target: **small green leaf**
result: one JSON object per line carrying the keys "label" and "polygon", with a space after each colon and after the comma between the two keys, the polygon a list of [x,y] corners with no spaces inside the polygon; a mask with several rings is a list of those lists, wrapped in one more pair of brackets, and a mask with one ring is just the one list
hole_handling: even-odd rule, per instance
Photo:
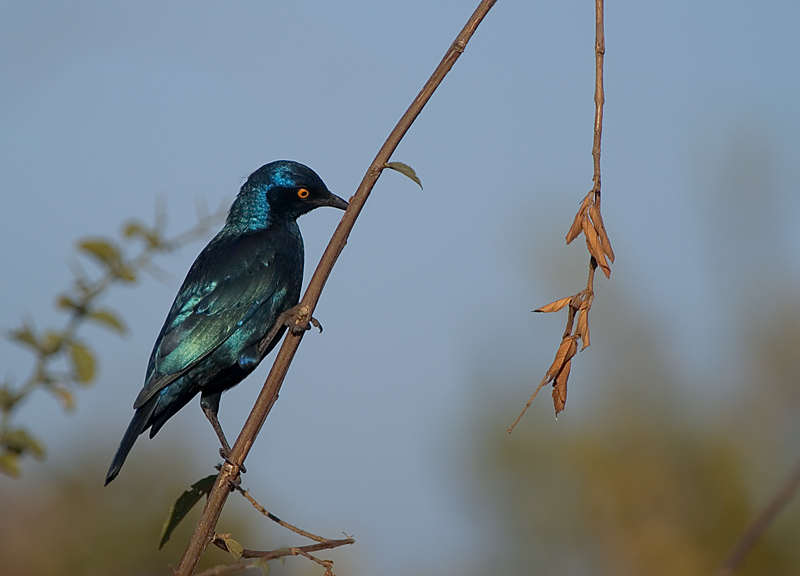
{"label": "small green leaf", "polygon": [[56,305],[58,308],[70,310],[71,309],[77,309],[78,307],[76,303],[72,299],[65,295],[60,295],[56,301]]}
{"label": "small green leaf", "polygon": [[126,238],[131,238],[135,236],[140,237],[147,242],[149,246],[154,248],[161,245],[162,241],[158,234],[155,230],[150,230],[136,221],[130,221],[123,226],[122,235]]}
{"label": "small green leaf", "polygon": [[15,329],[10,332],[10,337],[11,339],[21,343],[26,344],[36,349],[40,349],[39,343],[35,335],[34,335],[32,327],[26,323],[22,327]]}
{"label": "small green leaf", "polygon": [[241,560],[244,549],[242,545],[228,535],[227,534],[218,536],[224,541],[228,551],[235,559],[237,562]]}
{"label": "small green leaf", "polygon": [[122,235],[127,238],[130,238],[134,236],[145,236],[146,234],[144,227],[139,223],[135,221],[130,221],[125,223],[122,230]]}
{"label": "small green leaf", "polygon": [[7,383],[4,383],[0,389],[0,412],[8,412],[21,397],[14,393]]}
{"label": "small green leaf", "polygon": [[5,432],[0,437],[0,446],[1,444],[4,452],[19,455],[31,454],[36,458],[40,460],[44,458],[45,454],[44,446],[35,438],[31,436],[23,429],[12,429]]}
{"label": "small green leaf", "polygon": [[13,478],[17,478],[20,472],[19,461],[19,455],[15,453],[5,453],[0,455],[0,472],[1,472]]}
{"label": "small green leaf", "polygon": [[75,373],[75,377],[78,382],[83,384],[91,382],[95,375],[95,360],[93,354],[83,345],[73,341],[70,347],[70,356]]}
{"label": "small green leaf", "polygon": [[88,318],[114,330],[121,334],[125,334],[127,330],[125,326],[115,313],[106,309],[100,309],[92,311],[88,314]]}
{"label": "small green leaf", "polygon": [[103,263],[111,267],[117,264],[120,260],[120,254],[118,249],[110,242],[103,240],[85,240],[78,243],[79,248],[91,255]]}
{"label": "small green leaf", "polygon": [[268,576],[270,572],[270,567],[269,563],[262,558],[258,558],[253,562],[253,566],[257,566],[261,568],[263,576]]}
{"label": "small green leaf", "polygon": [[190,489],[184,492],[176,501],[171,508],[167,518],[164,523],[159,547],[160,550],[168,540],[174,530],[192,508],[203,496],[207,496],[210,492],[218,476],[215,474],[206,477],[193,484]]}
{"label": "small green leaf", "polygon": [[397,171],[406,176],[420,186],[421,190],[423,188],[420,180],[416,174],[413,168],[406,164],[401,162],[393,161],[385,164],[385,167]]}
{"label": "small green leaf", "polygon": [[58,332],[50,330],[45,333],[39,346],[39,349],[45,354],[53,354],[58,352],[63,342],[63,335]]}
{"label": "small green leaf", "polygon": [[119,267],[115,269],[115,273],[118,278],[124,281],[129,282],[136,282],[136,274],[133,268],[127,267]]}
{"label": "small green leaf", "polygon": [[74,396],[69,390],[60,386],[52,385],[47,387],[47,391],[55,395],[58,400],[62,405],[65,410],[69,411],[73,410],[75,405]]}

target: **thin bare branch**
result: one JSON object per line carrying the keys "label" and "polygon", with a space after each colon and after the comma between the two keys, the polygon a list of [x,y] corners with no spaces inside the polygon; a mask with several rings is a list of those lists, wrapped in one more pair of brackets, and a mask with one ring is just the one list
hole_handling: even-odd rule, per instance
{"label": "thin bare branch", "polygon": [[281,526],[297,534],[315,541],[318,542],[327,542],[328,539],[313,534],[298,528],[282,520],[269,512],[250,495],[249,492],[243,489],[239,486],[235,486],[235,489],[239,492],[262,514],[271,520],[277,523]]}
{"label": "thin bare branch", "polygon": [[603,74],[605,49],[604,30],[604,5],[603,0],[596,0],[596,33],[595,50],[596,64],[595,105],[594,138],[592,152],[594,164],[594,190],[595,197],[594,202],[599,208],[600,200],[601,176],[600,164],[602,131],[603,123],[604,93]]}
{"label": "thin bare branch", "polygon": [[769,527],[778,515],[792,499],[800,487],[800,462],[796,467],[786,481],[774,495],[761,512],[754,518],[734,545],[722,565],[714,572],[714,576],[732,576],[739,567],[752,547]]}
{"label": "thin bare branch", "polygon": [[[482,0],[452,44],[431,76],[390,134],[369,167],[319,262],[299,306],[310,319],[332,269],[346,243],[354,224],[383,169],[402,139],[439,85],[462,53],[473,34],[496,0]],[[214,529],[230,490],[238,477],[243,463],[277,397],[280,388],[304,333],[288,330],[257,401],[231,451],[230,460],[222,467],[191,540],[176,571],[179,576],[190,576],[194,571],[201,556],[213,539]]]}

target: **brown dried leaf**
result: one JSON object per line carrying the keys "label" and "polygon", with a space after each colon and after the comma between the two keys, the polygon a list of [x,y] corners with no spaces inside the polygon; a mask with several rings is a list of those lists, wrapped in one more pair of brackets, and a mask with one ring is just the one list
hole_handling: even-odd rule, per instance
{"label": "brown dried leaf", "polygon": [[567,361],[555,380],[553,386],[553,391],[552,396],[556,415],[564,410],[567,397],[567,383],[571,368],[571,361]]}
{"label": "brown dried leaf", "polygon": [[536,309],[534,312],[547,313],[557,312],[565,307],[571,300],[572,296],[567,297],[563,298]]}
{"label": "brown dried leaf", "polygon": [[577,338],[573,336],[572,340],[572,344],[568,353],[567,362],[569,362],[577,353]]}
{"label": "brown dried leaf", "polygon": [[586,218],[587,211],[592,201],[592,193],[590,192],[583,200],[578,212],[576,214],[572,224],[566,236],[566,243],[570,244],[573,240],[579,236],[582,230],[583,223]]}
{"label": "brown dried leaf", "polygon": [[576,329],[576,333],[581,339],[583,343],[582,349],[584,349],[590,345],[588,319],[588,306],[583,306],[589,302],[585,301],[583,302],[579,310],[579,315]]}
{"label": "brown dried leaf", "polygon": [[593,204],[589,209],[589,214],[602,243],[604,252],[612,264],[615,260],[615,256],[603,222],[602,216],[599,209]]}
{"label": "brown dried leaf", "polygon": [[558,349],[554,360],[547,372],[548,377],[551,379],[556,377],[562,369],[565,363],[569,361],[574,356],[577,351],[576,336],[568,336],[563,338],[561,343]]}
{"label": "brown dried leaf", "polygon": [[583,230],[586,240],[587,247],[590,253],[595,259],[607,278],[610,278],[610,269],[596,231],[588,219],[583,220]]}

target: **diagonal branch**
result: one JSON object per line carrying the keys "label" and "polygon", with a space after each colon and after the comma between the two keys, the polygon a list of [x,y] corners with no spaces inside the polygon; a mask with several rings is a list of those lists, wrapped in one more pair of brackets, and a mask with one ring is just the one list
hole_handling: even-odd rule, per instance
{"label": "diagonal branch", "polygon": [[741,564],[752,547],[794,496],[800,487],[800,465],[799,463],[784,484],[775,494],[771,500],[749,525],[730,551],[727,557],[719,568],[714,572],[714,576],[732,576]]}
{"label": "diagonal branch", "polygon": [[320,543],[329,541],[328,539],[316,535],[301,529],[279,518],[268,511],[252,497],[248,491],[243,489],[239,486],[234,486],[235,490],[242,494],[242,496],[250,502],[253,507],[260,512],[260,513],[281,526],[297,534]]}
{"label": "diagonal branch", "polygon": [[[357,218],[383,169],[400,142],[432,95],[461,54],[480,23],[497,0],[482,0],[479,4],[425,85],[396,125],[370,165],[318,264],[298,308],[304,319],[310,319],[333,267],[345,245]],[[287,330],[287,334],[279,351],[257,401],[231,451],[230,460],[222,467],[191,540],[175,573],[180,576],[190,576],[194,571],[201,556],[213,538],[215,527],[232,485],[238,479],[240,467],[244,461],[277,397],[280,388],[302,338],[304,331]]]}

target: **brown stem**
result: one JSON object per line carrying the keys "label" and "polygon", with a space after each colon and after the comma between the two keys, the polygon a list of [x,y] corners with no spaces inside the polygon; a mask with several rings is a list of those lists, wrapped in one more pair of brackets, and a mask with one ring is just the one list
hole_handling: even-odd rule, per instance
{"label": "brown stem", "polygon": [[594,183],[593,190],[595,194],[595,203],[599,209],[600,200],[601,178],[600,165],[601,145],[604,99],[603,74],[605,48],[604,31],[604,11],[603,0],[596,0],[596,35],[595,50],[596,62],[595,111],[594,134],[592,153],[594,164],[594,170],[593,179]]}
{"label": "brown stem", "polygon": [[778,514],[794,496],[800,486],[800,465],[799,463],[785,483],[765,507],[747,527],[742,535],[732,548],[722,565],[714,572],[714,576],[732,576],[745,558],[751,548],[772,523]]}
{"label": "brown stem", "polygon": [[320,543],[328,541],[328,539],[324,538],[303,530],[282,520],[268,511],[251,496],[248,491],[244,490],[239,485],[234,488],[244,496],[251,504],[255,508],[262,514],[283,527],[295,533]]}
{"label": "brown stem", "polygon": [[[331,561],[320,560],[309,554],[313,552],[353,544],[355,540],[349,538],[338,540],[326,540],[318,544],[299,547],[285,548],[267,552],[246,549],[242,551],[242,558],[246,559],[238,563],[218,566],[205,571],[196,576],[215,576],[248,568],[255,566],[253,559],[265,561],[288,556],[303,556],[329,569],[332,565]],[[216,539],[212,542],[223,550],[228,551],[224,540]]]}
{"label": "brown stem", "polygon": [[[369,167],[319,262],[300,304],[301,309],[306,305],[308,317],[312,315],[322,290],[339,255],[343,249],[356,220],[386,163],[412,124],[441,82],[464,50],[469,40],[496,0],[482,0],[469,19],[427,82],[394,128]],[[279,390],[304,333],[288,331],[257,401],[231,451],[230,463],[226,462],[221,469],[191,540],[175,573],[179,576],[188,576],[193,573],[202,554],[212,540],[216,524],[233,483],[239,475],[239,468],[244,461],[278,395]]]}

